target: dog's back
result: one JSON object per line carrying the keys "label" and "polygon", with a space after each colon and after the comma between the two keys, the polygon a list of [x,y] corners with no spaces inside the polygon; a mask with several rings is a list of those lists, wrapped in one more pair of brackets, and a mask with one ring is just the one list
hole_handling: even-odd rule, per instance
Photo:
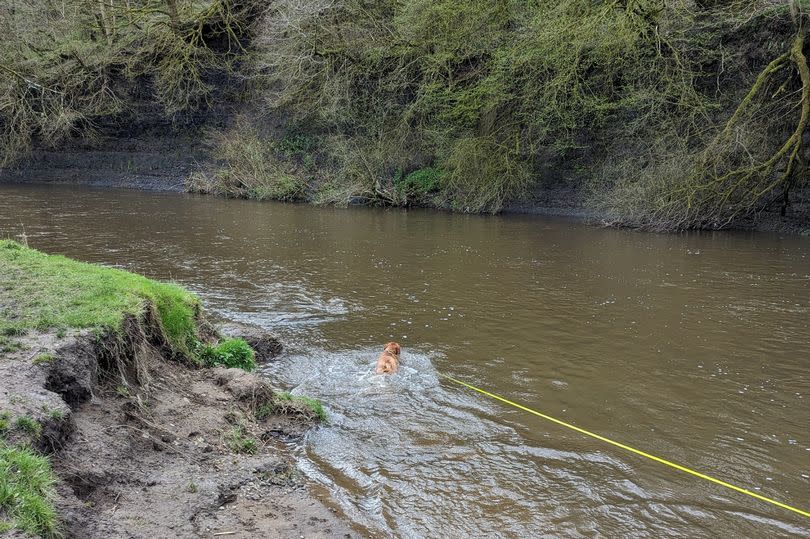
{"label": "dog's back", "polygon": [[401,348],[399,344],[395,342],[389,342],[384,346],[384,350],[378,359],[377,364],[375,369],[375,373],[380,374],[391,374],[397,371],[399,364],[399,357],[401,350]]}

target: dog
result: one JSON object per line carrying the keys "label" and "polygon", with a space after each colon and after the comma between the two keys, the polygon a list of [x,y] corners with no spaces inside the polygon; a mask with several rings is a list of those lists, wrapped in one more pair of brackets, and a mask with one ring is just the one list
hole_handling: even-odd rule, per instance
{"label": "dog", "polygon": [[399,357],[401,349],[400,345],[395,342],[385,343],[384,350],[378,359],[375,370],[375,374],[393,374],[398,370],[399,364]]}

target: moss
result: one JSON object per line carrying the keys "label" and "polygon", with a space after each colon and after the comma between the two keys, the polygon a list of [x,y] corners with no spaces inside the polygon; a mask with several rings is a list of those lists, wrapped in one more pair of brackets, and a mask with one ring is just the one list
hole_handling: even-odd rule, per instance
{"label": "moss", "polygon": [[200,303],[195,296],[178,286],[154,281],[142,276],[121,270],[83,263],[62,256],[45,254],[8,240],[0,240],[0,333],[11,334],[33,330],[47,330],[53,328],[70,328],[120,331],[126,315],[142,317],[147,304],[154,305],[169,343],[176,352],[190,354],[189,344],[196,342],[197,318]]}
{"label": "moss", "polygon": [[248,343],[244,339],[227,339],[214,346],[209,345],[205,345],[199,353],[200,358],[203,363],[209,366],[223,366],[231,368],[240,368],[247,371],[251,371],[256,368],[255,353]]}
{"label": "moss", "polygon": [[47,458],[34,454],[30,449],[10,446],[0,440],[0,515],[4,516],[0,523],[8,528],[15,528],[27,533],[48,538],[60,536],[59,524],[53,504],[55,477]]}

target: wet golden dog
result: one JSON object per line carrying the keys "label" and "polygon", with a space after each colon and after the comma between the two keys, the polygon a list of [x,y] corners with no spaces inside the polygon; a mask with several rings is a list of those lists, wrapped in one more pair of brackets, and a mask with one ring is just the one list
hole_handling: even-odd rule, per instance
{"label": "wet golden dog", "polygon": [[384,350],[378,359],[377,364],[375,369],[375,373],[380,374],[391,374],[397,371],[399,364],[399,357],[401,349],[400,345],[395,342],[385,343]]}

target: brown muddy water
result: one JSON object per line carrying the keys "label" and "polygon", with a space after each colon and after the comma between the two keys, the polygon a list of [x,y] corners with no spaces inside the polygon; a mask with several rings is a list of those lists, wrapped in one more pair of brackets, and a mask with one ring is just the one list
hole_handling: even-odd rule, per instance
{"label": "brown muddy water", "polygon": [[[573,222],[523,216],[464,216],[420,211],[344,210],[177,195],[60,187],[0,186],[0,237],[14,237],[24,228],[31,246],[179,282],[198,293],[216,317],[261,325],[278,333],[288,347],[283,359],[266,370],[287,388],[325,401],[332,422],[310,433],[298,449],[301,468],[364,535],[412,537],[781,537],[810,536],[810,520],[629,454],[448,383],[436,375],[445,372],[572,423],[804,509],[810,510],[810,238],[747,233],[661,235],[594,228]],[[403,367],[399,374],[386,378],[370,374],[378,351],[388,339],[403,343]]]}

